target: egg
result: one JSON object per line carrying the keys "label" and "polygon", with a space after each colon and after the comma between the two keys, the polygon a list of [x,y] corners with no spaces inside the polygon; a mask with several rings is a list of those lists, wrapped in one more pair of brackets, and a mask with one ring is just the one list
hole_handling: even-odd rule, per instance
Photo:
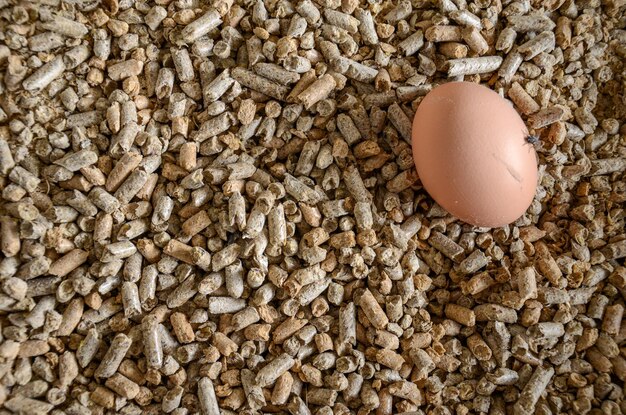
{"label": "egg", "polygon": [[524,214],[532,201],[536,190],[538,173],[536,152],[533,145],[527,141],[528,131],[522,120],[510,103],[489,88],[471,82],[452,82],[435,87],[421,102],[415,114],[412,129],[412,150],[418,175],[425,189],[435,201],[450,213],[465,222],[481,227],[501,227],[514,221]]}

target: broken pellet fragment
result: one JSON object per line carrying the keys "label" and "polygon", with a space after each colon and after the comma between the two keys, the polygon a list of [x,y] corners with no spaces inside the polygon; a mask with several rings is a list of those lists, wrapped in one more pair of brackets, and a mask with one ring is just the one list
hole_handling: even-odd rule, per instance
{"label": "broken pellet fragment", "polygon": [[156,369],[160,368],[163,363],[163,353],[161,341],[161,333],[159,329],[159,324],[155,315],[147,315],[142,322],[142,332],[143,344],[148,367]]}
{"label": "broken pellet fragment", "polygon": [[207,12],[197,19],[185,26],[181,33],[182,41],[186,43],[191,43],[209,32],[220,25],[222,22],[220,14],[214,9],[209,9]]}
{"label": "broken pellet fragment", "polygon": [[200,407],[204,415],[220,415],[221,413],[218,404],[213,383],[208,377],[202,377],[198,382],[198,399]]}
{"label": "broken pellet fragment", "polygon": [[0,236],[0,251],[7,257],[13,257],[19,253],[21,246],[18,224],[16,220],[7,216],[2,216],[0,219],[0,230],[2,233]]}
{"label": "broken pellet fragment", "polygon": [[319,101],[326,98],[336,85],[335,79],[330,74],[325,74],[311,84],[297,96],[298,99],[307,109],[310,108]]}
{"label": "broken pellet fragment", "polygon": [[211,264],[211,256],[209,252],[200,247],[193,247],[185,244],[174,239],[171,239],[168,243],[163,252],[191,265],[196,265],[203,269],[208,270]]}
{"label": "broken pellet fragment", "polygon": [[61,258],[51,264],[48,273],[58,276],[64,276],[68,274],[86,261],[89,257],[89,253],[80,249],[74,249],[65,255]]}
{"label": "broken pellet fragment", "polygon": [[232,70],[232,77],[241,84],[253,90],[264,94],[279,100],[284,101],[289,91],[288,88],[256,74],[243,68],[237,67]]}
{"label": "broken pellet fragment", "polygon": [[428,241],[433,247],[449,258],[453,260],[459,262],[464,252],[463,248],[440,232],[433,232],[431,236]]}
{"label": "broken pellet fragment", "polygon": [[388,323],[388,319],[383,309],[377,301],[369,289],[365,289],[362,293],[358,302],[359,307],[360,307],[368,318],[368,319],[373,326],[380,329],[384,329]]}
{"label": "broken pellet fragment", "polygon": [[290,356],[284,353],[283,353],[272,360],[257,373],[255,380],[262,388],[272,384],[295,364],[295,360]]}
{"label": "broken pellet fragment", "polygon": [[394,102],[388,109],[388,113],[387,115],[389,119],[396,128],[400,134],[407,142],[411,143],[411,136],[412,124],[409,118],[398,104]]}
{"label": "broken pellet fragment", "polygon": [[489,262],[488,257],[480,250],[478,249],[473,252],[459,264],[459,271],[463,273],[468,274],[474,273],[486,266]]}
{"label": "broken pellet fragment", "polygon": [[459,323],[470,327],[475,325],[476,320],[474,312],[470,309],[459,305],[450,303],[446,305],[445,311],[446,317],[447,317]]}
{"label": "broken pellet fragment", "polygon": [[58,56],[38,69],[22,83],[25,90],[34,91],[40,90],[46,87],[54,80],[63,74],[65,67],[62,56]]}
{"label": "broken pellet fragment", "polygon": [[122,332],[114,337],[106,353],[94,374],[96,377],[105,378],[111,377],[117,370],[122,360],[126,354],[132,343],[132,340]]}
{"label": "broken pellet fragment", "polygon": [[517,415],[531,414],[534,413],[535,406],[554,374],[554,368],[547,366],[538,366],[533,373],[531,377],[524,387],[517,401],[513,407],[513,413]]}
{"label": "broken pellet fragment", "polygon": [[498,69],[502,63],[503,59],[499,56],[486,56],[484,57],[454,59],[447,61],[448,72],[448,76],[452,77],[453,76],[479,74],[488,73]]}

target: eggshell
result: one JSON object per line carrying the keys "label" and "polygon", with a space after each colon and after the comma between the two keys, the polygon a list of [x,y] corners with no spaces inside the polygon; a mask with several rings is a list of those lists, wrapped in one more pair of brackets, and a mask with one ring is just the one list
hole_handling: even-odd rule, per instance
{"label": "eggshell", "polygon": [[422,184],[435,201],[453,215],[473,225],[489,227],[498,227],[513,222],[521,216],[532,202],[536,190],[538,170],[535,148],[524,138],[529,134],[521,118],[512,106],[495,92],[486,87],[471,82],[452,82],[434,88],[421,102],[415,115],[412,131],[413,153],[417,171]]}

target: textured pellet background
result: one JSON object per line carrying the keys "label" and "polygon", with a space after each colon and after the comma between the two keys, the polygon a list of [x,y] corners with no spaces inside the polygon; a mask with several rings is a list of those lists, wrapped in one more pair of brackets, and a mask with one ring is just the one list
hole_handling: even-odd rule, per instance
{"label": "textured pellet background", "polygon": [[[626,375],[625,270],[626,135],[625,119],[626,5],[621,0],[265,0],[0,0],[0,414],[56,415],[141,414],[443,415],[618,414],[626,412],[623,394]],[[533,205],[514,224],[498,229],[474,228],[451,217],[424,192],[414,168],[410,145],[414,109],[435,85],[455,80],[481,82],[509,99],[527,123],[539,157],[540,182]]]}

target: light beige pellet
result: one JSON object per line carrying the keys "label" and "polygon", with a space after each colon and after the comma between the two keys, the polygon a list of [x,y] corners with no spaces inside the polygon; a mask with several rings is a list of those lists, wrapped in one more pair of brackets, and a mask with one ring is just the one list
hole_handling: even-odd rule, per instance
{"label": "light beige pellet", "polygon": [[525,90],[519,83],[515,82],[509,87],[508,95],[515,104],[520,110],[524,114],[529,115],[537,112],[540,108],[536,102]]}
{"label": "light beige pellet", "polygon": [[497,70],[502,63],[503,59],[499,56],[486,56],[484,57],[456,59],[447,61],[448,72],[448,76],[453,77],[453,76],[479,74],[491,72]]}
{"label": "light beige pellet", "polygon": [[321,100],[326,98],[331,91],[335,88],[336,84],[335,80],[330,74],[326,74],[312,83],[297,96],[298,100],[308,109]]}
{"label": "light beige pellet", "polygon": [[383,309],[379,304],[369,289],[365,289],[362,294],[358,302],[359,307],[363,310],[368,319],[373,326],[379,329],[385,329],[389,321]]}

